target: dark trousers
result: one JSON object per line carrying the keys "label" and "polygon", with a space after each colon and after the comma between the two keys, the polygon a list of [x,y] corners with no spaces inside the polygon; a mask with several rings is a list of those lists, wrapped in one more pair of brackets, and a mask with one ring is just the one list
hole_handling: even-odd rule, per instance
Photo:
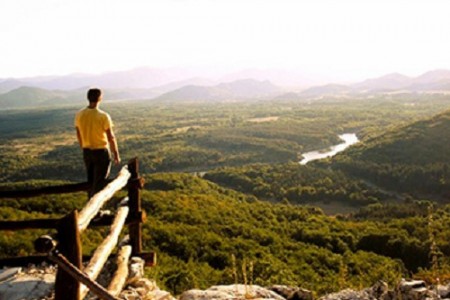
{"label": "dark trousers", "polygon": [[109,151],[106,149],[97,149],[93,150],[84,148],[83,151],[83,157],[87,173],[87,179],[90,186],[88,193],[89,198],[90,198],[106,186],[106,180],[109,175],[111,165],[111,161]]}

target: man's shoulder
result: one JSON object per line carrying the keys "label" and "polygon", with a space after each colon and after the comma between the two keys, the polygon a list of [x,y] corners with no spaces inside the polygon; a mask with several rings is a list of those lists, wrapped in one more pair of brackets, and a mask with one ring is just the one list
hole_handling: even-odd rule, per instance
{"label": "man's shoulder", "polygon": [[98,113],[100,114],[109,116],[109,114],[103,110],[102,110],[98,108],[97,109]]}
{"label": "man's shoulder", "polygon": [[87,111],[88,111],[88,107],[84,107],[80,109],[76,112],[76,115],[82,114],[83,113]]}
{"label": "man's shoulder", "polygon": [[78,115],[87,114],[91,114],[92,116],[97,115],[104,116],[108,116],[110,115],[106,112],[100,109],[96,108],[93,109],[88,107],[86,107],[81,109],[75,114]]}
{"label": "man's shoulder", "polygon": [[98,109],[97,108],[97,112],[99,116],[103,119],[109,120],[111,119],[110,115],[106,112],[102,110]]}

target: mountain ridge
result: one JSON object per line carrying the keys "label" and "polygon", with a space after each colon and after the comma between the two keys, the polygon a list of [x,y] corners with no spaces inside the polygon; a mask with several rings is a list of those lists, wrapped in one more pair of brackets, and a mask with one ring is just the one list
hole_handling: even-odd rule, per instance
{"label": "mountain ridge", "polygon": [[[262,80],[247,78],[224,82],[201,77],[187,77],[185,72],[174,69],[165,71],[157,69],[141,68],[128,71],[114,72],[97,75],[83,74],[75,74],[64,76],[47,76],[17,79],[11,78],[0,80],[0,103],[4,103],[9,108],[39,105],[43,103],[44,90],[48,91],[46,100],[51,103],[57,93],[60,100],[53,103],[69,103],[86,97],[81,91],[96,85],[105,90],[106,99],[117,100],[152,99],[158,101],[186,101],[190,102],[198,100],[215,101],[256,99],[281,100],[311,100],[326,96],[357,96],[367,97],[373,94],[390,93],[400,91],[408,93],[450,93],[450,70],[441,69],[430,71],[416,77],[410,77],[397,73],[393,73],[348,85],[332,83],[314,86],[301,90],[297,88],[282,88],[266,79]],[[19,92],[13,92],[21,87],[30,87],[37,88],[36,95],[37,99],[33,100],[30,95],[23,95],[23,100],[17,99]],[[79,90],[74,96],[74,90]]]}
{"label": "mountain ridge", "polygon": [[416,77],[411,77],[403,75],[399,73],[390,73],[382,76],[346,84],[340,83],[336,83],[334,79],[324,78],[319,80],[317,76],[296,70],[274,69],[249,69],[223,75],[219,76],[212,76],[211,72],[207,73],[194,69],[170,68],[165,69],[146,67],[142,67],[134,69],[93,74],[77,73],[59,76],[41,76],[17,78],[0,78],[0,91],[2,91],[1,85],[8,81],[17,81],[22,82],[22,85],[28,85],[48,89],[58,89],[69,90],[88,86],[97,85],[103,88],[152,88],[169,84],[175,82],[185,81],[194,78],[204,78],[218,83],[223,82],[230,82],[249,78],[260,81],[270,81],[279,86],[287,86],[305,89],[317,86],[321,86],[331,84],[347,85],[356,88],[367,85],[373,90],[372,84],[380,84],[384,81],[398,89],[398,84],[409,82],[416,84],[430,83],[442,80],[450,81],[450,71],[445,69],[430,70]]}
{"label": "mountain ridge", "polygon": [[218,101],[257,98],[268,97],[275,94],[282,89],[274,85],[269,81],[259,81],[252,79],[243,79],[241,80],[237,80],[232,82],[222,83],[212,86],[206,86],[188,85],[162,95],[152,100],[159,101]]}

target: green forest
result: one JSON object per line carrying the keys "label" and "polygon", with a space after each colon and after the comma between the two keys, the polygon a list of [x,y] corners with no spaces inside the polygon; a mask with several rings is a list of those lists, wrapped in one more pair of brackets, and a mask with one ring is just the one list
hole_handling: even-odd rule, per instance
{"label": "green forest", "polygon": [[[380,279],[395,285],[402,277],[444,281],[450,277],[450,208],[447,204],[449,181],[448,167],[450,95],[388,94],[374,97],[347,99],[329,98],[313,101],[257,101],[238,103],[203,103],[175,104],[147,101],[104,103],[102,107],[112,115],[123,160],[138,156],[142,175],[147,180],[141,197],[149,219],[144,225],[144,250],[158,252],[158,265],[147,269],[148,276],[156,279],[159,285],[177,295],[184,290],[245,281],[263,285],[278,284],[297,285],[312,290],[318,295],[348,287],[359,288],[370,286]],[[67,106],[45,109],[0,111],[0,191],[85,181],[80,149],[77,144],[73,122],[74,114],[80,107]],[[81,209],[86,201],[85,192],[59,196],[45,196],[28,199],[5,199],[0,202],[0,220],[60,217],[75,209]],[[0,257],[33,254],[33,240],[46,231],[32,230],[19,232],[6,232],[0,236]],[[356,133],[361,142],[332,158],[300,165],[302,153],[327,148],[340,142],[338,134]],[[83,238],[83,251],[89,255],[104,235],[104,230],[90,230]],[[119,170],[115,166],[112,176]]]}

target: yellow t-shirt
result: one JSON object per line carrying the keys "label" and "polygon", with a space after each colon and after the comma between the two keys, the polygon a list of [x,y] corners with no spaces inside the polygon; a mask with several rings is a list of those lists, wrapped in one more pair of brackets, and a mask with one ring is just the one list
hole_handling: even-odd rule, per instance
{"label": "yellow t-shirt", "polygon": [[97,108],[87,108],[89,107],[83,109],[78,112],[75,117],[75,126],[79,129],[81,137],[82,148],[97,149],[104,149],[108,148],[108,141],[106,133],[108,129],[112,128],[113,124],[109,114]]}

